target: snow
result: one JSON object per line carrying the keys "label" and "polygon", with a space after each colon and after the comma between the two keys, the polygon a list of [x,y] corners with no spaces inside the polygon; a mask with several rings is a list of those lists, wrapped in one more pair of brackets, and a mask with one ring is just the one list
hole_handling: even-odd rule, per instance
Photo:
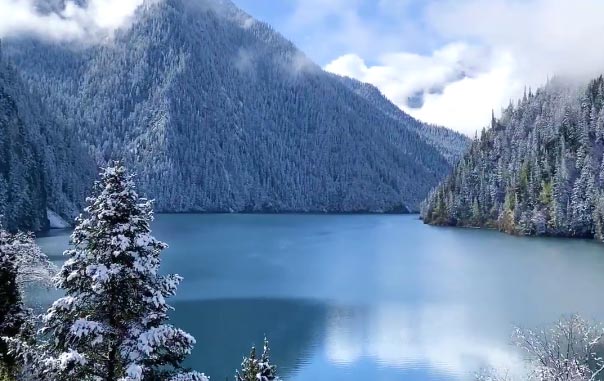
{"label": "snow", "polygon": [[120,380],[127,381],[138,381],[142,380],[143,374],[143,369],[140,365],[136,364],[131,364],[126,368],[126,373],[127,377]]}
{"label": "snow", "polygon": [[70,367],[74,364],[84,365],[87,362],[83,355],[72,349],[67,350],[69,351],[61,354],[57,360],[52,361],[61,369],[66,369]]}
{"label": "snow", "polygon": [[52,318],[54,313],[57,312],[64,312],[71,311],[74,305],[77,301],[75,297],[69,296],[65,296],[55,301],[52,305],[50,311],[54,312],[53,313],[53,314],[46,315],[48,319]]}
{"label": "snow", "polygon": [[209,381],[210,379],[209,377],[205,376],[205,374],[204,373],[194,372],[191,372],[187,373],[182,373],[175,376],[170,379],[169,381]]}
{"label": "snow", "polygon": [[161,326],[151,328],[138,337],[137,350],[142,354],[149,356],[154,353],[157,349],[165,346],[166,344],[181,341],[185,344],[181,346],[175,343],[175,348],[172,348],[174,352],[186,353],[186,354],[190,353],[192,347],[196,341],[192,336],[179,329],[177,329],[169,325],[159,325]]}
{"label": "snow", "polygon": [[11,234],[3,230],[0,225],[0,262],[10,261],[16,267],[17,271],[17,283],[21,289],[27,284],[36,283],[47,286],[51,286],[53,276],[56,271],[56,267],[49,261],[47,257],[36,244],[34,240],[34,236],[30,233],[23,233]]}
{"label": "snow", "polygon": [[70,228],[71,226],[68,222],[56,213],[53,211],[49,209],[47,209],[47,216],[50,226],[51,229],[61,229]]}
{"label": "snow", "polygon": [[[96,342],[102,342],[102,334],[105,330],[101,323],[84,319],[78,319],[72,324],[70,331],[71,335],[79,339],[85,337],[93,335],[97,335]],[[99,341],[99,336],[101,337]]]}

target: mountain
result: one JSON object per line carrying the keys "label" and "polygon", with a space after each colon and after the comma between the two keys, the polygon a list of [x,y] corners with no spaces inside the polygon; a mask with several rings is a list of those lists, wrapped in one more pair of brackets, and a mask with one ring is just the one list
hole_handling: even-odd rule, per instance
{"label": "mountain", "polygon": [[99,164],[120,157],[136,172],[143,192],[156,200],[157,210],[175,212],[206,211],[279,211],[356,212],[417,211],[421,200],[452,168],[451,164],[468,143],[461,136],[419,123],[393,107],[376,89],[366,92],[363,86],[326,73],[269,26],[253,19],[226,0],[164,0],[146,2],[138,10],[130,27],[116,32],[114,37],[95,45],[54,43],[27,37],[13,38],[6,43],[7,53],[18,66],[31,87],[36,90],[61,123],[65,123],[89,149]]}
{"label": "mountain", "polygon": [[454,173],[432,192],[422,208],[422,216],[425,222],[440,225],[490,227],[517,234],[594,238],[603,241],[604,205],[604,79],[600,77],[579,88],[560,79],[553,80],[534,94],[528,93],[516,106],[510,105],[499,120],[493,119],[490,129],[482,131],[481,136],[473,142],[469,151],[455,168]]}
{"label": "mountain", "polygon": [[87,155],[86,151],[66,130],[56,123],[35,94],[30,91],[20,77],[16,69],[3,58],[0,45],[0,215],[0,221],[5,228],[13,229],[42,230],[50,226],[47,213],[56,218],[72,219],[78,212],[94,175],[95,168],[94,163]]}
{"label": "mountain", "polygon": [[404,112],[390,101],[374,86],[351,78],[335,76],[353,91],[367,100],[375,107],[394,120],[419,134],[422,139],[437,149],[441,154],[451,165],[455,165],[467,150],[470,141],[465,135],[443,127],[428,124],[420,122]]}

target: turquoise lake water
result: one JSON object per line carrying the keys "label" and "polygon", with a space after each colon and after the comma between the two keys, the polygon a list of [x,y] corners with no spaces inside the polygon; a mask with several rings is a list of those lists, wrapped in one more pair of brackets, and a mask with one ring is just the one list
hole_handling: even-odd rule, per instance
{"label": "turquoise lake water", "polygon": [[[260,344],[265,334],[270,338],[274,359],[284,380],[299,381],[326,380],[367,381],[416,380],[421,381],[470,380],[481,367],[517,369],[522,357],[509,342],[514,325],[533,327],[555,322],[562,314],[581,313],[585,318],[604,320],[604,245],[586,241],[514,237],[491,231],[432,227],[423,225],[417,216],[334,215],[158,215],[153,227],[154,235],[170,244],[163,257],[163,271],[180,274],[185,278],[172,304],[176,308],[171,321],[196,336],[198,345],[186,364],[209,375],[213,381],[229,380],[253,343]],[[59,263],[61,253],[68,245],[69,231],[54,231],[38,240],[44,251]],[[33,299],[42,306],[56,296],[56,292],[43,292]]]}

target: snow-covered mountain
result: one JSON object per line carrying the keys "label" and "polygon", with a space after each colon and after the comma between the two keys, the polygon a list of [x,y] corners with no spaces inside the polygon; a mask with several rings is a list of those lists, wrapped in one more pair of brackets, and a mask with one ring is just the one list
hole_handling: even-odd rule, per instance
{"label": "snow-covered mountain", "polygon": [[159,211],[326,211],[337,212],[418,210],[419,203],[447,172],[468,143],[461,135],[422,124],[399,111],[393,116],[390,103],[373,90],[370,98],[346,80],[325,72],[269,26],[253,19],[226,0],[163,0],[147,2],[139,8],[129,28],[117,31],[112,39],[94,45],[48,42],[29,37],[13,38],[6,42],[6,52],[17,65],[30,86],[38,92],[49,109],[88,146],[98,163],[122,157],[137,174],[144,193],[156,199]]}

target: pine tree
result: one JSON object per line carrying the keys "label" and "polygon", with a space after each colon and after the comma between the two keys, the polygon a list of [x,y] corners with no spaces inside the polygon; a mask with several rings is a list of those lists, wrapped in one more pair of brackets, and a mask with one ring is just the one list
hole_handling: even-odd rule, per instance
{"label": "pine tree", "polygon": [[9,345],[8,340],[18,338],[25,340],[28,332],[28,312],[23,305],[18,280],[18,263],[19,247],[23,243],[20,239],[23,235],[13,235],[0,228],[0,380],[13,379],[18,371],[18,366],[17,359],[12,352],[9,354]]}
{"label": "pine tree", "polygon": [[79,217],[72,238],[73,249],[64,253],[69,256],[56,278],[56,285],[65,291],[65,296],[54,302],[44,317],[43,336],[49,339],[40,345],[44,359],[38,363],[37,370],[47,380],[60,381],[64,380],[145,381],[149,380],[208,381],[204,375],[196,372],[181,373],[181,362],[190,352],[196,340],[189,334],[166,323],[170,308],[165,299],[174,295],[181,279],[178,275],[159,276],[160,254],[167,245],[151,236],[150,224],[153,218],[152,202],[138,197],[132,177],[118,161],[103,171],[83,216]]}
{"label": "pine tree", "polygon": [[276,371],[276,366],[270,363],[270,350],[268,341],[265,337],[263,352],[260,358],[257,358],[255,347],[252,347],[249,357],[244,357],[241,367],[241,372],[237,371],[235,377],[235,381],[268,381],[279,380]]}
{"label": "pine tree", "polygon": [[593,212],[594,228],[594,238],[599,241],[604,241],[604,198],[601,194],[596,200],[596,204]]}
{"label": "pine tree", "polygon": [[41,251],[35,242],[33,234],[19,232],[15,234],[8,233],[0,227],[0,379],[22,379],[18,376],[25,374],[25,367],[29,359],[30,350],[33,343],[35,320],[29,309],[24,308],[23,297],[25,287],[31,283],[35,283],[39,286],[50,286],[52,277],[55,272],[55,267]]}
{"label": "pine tree", "polygon": [[604,184],[604,152],[603,155],[601,162],[599,175],[599,179],[601,184]]}
{"label": "pine tree", "polygon": [[589,165],[591,159],[586,156],[586,164],[582,167],[581,172],[574,185],[571,197],[571,208],[573,220],[573,228],[574,234],[581,237],[588,236],[591,232],[591,228],[593,221],[593,210],[595,189],[594,188],[594,177],[592,173],[591,165]]}
{"label": "pine tree", "polygon": [[482,220],[480,207],[477,199],[475,197],[472,203],[471,213],[472,215],[472,223],[474,226],[478,226],[481,224],[481,220]]}

